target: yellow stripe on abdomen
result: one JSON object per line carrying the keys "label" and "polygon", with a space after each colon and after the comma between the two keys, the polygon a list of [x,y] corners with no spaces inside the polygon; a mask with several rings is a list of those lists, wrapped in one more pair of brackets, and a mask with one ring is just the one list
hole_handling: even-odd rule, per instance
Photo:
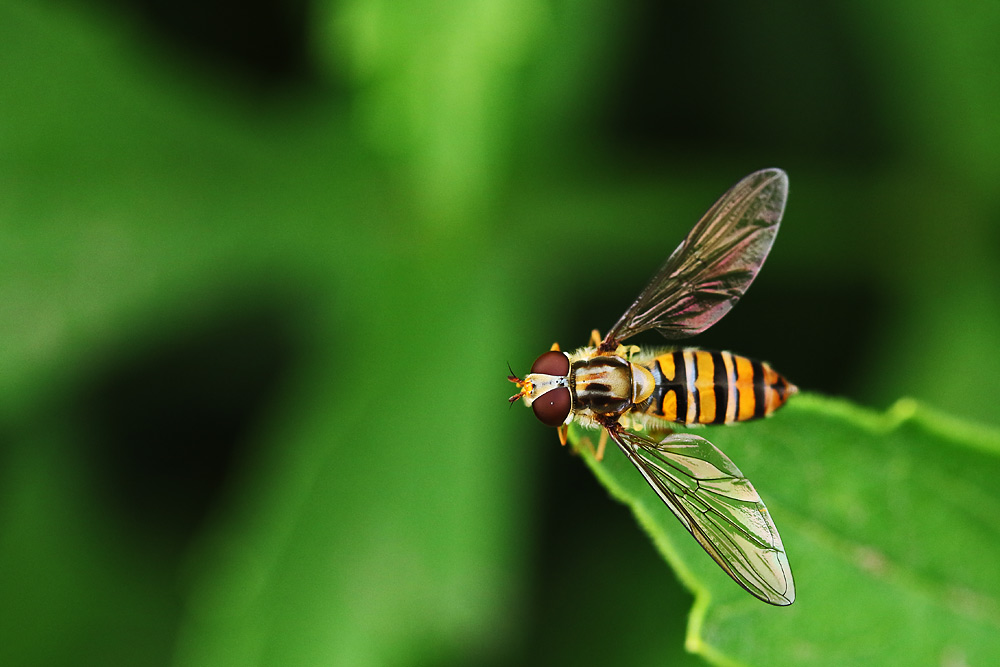
{"label": "yellow stripe on abdomen", "polygon": [[752,362],[747,358],[733,354],[736,370],[736,378],[735,387],[738,397],[738,411],[736,421],[742,421],[752,419],[755,411],[754,389],[753,385],[754,375]]}
{"label": "yellow stripe on abdomen", "polygon": [[695,418],[695,422],[704,424],[714,422],[716,418],[717,406],[715,391],[715,366],[712,353],[702,350],[695,350],[694,354],[696,362],[696,374],[694,382],[695,389],[698,395],[698,400]]}
{"label": "yellow stripe on abdomen", "polygon": [[668,390],[664,396],[662,404],[662,418],[663,418],[669,421],[677,421],[677,395],[675,390]]}

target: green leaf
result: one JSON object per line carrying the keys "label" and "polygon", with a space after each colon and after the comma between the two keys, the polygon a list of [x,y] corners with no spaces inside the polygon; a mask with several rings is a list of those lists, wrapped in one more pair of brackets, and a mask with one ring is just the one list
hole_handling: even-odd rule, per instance
{"label": "green leaf", "polygon": [[[730,580],[699,547],[616,448],[609,449],[603,462],[597,463],[586,447],[581,448],[590,467],[613,496],[627,504],[682,582],[696,595],[688,626],[687,648],[717,664],[993,664],[1000,655],[1000,503],[995,490],[1000,475],[1000,433],[947,418],[909,400],[901,400],[885,414],[874,413],[845,402],[807,394],[797,396],[773,418],[760,422],[698,430],[727,454],[755,484],[780,531],[795,578],[797,598],[792,607],[776,608],[759,602]],[[575,428],[570,439],[577,446],[585,432]]]}

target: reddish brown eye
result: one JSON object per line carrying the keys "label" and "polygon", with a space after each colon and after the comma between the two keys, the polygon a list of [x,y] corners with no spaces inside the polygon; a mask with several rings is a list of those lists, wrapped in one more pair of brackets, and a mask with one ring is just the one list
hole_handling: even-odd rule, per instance
{"label": "reddish brown eye", "polygon": [[530,372],[550,375],[564,377],[569,374],[569,360],[565,353],[558,351],[549,351],[538,357],[532,366]]}
{"label": "reddish brown eye", "polygon": [[554,427],[559,426],[564,422],[569,414],[571,405],[570,392],[566,387],[559,387],[549,391],[532,401],[532,408],[536,416],[543,424]]}

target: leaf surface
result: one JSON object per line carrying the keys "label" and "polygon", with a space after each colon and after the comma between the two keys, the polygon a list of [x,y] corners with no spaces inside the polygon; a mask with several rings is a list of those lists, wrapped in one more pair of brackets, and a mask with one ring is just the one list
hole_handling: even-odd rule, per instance
{"label": "leaf surface", "polygon": [[[798,599],[788,608],[773,608],[752,598],[729,579],[703,552],[620,452],[611,450],[601,464],[584,454],[592,470],[614,497],[626,503],[685,585],[696,594],[687,633],[687,648],[719,664],[990,664],[1000,658],[1000,530],[1000,498],[995,481],[1000,477],[1000,433],[938,415],[912,401],[902,400],[884,414],[873,413],[844,402],[807,394],[798,396],[773,418],[760,422],[697,430],[731,457],[760,492],[782,536],[795,579]],[[577,430],[570,435],[575,444],[586,434]]]}

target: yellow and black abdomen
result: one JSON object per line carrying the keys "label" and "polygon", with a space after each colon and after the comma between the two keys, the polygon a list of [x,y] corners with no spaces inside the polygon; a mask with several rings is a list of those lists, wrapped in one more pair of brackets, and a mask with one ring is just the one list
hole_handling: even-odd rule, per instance
{"label": "yellow and black abdomen", "polygon": [[730,423],[768,416],[780,407],[798,389],[767,364],[730,353],[686,348],[660,354],[644,365],[653,373],[656,384],[654,394],[639,408],[645,413],[670,421],[686,424],[717,424]]}

